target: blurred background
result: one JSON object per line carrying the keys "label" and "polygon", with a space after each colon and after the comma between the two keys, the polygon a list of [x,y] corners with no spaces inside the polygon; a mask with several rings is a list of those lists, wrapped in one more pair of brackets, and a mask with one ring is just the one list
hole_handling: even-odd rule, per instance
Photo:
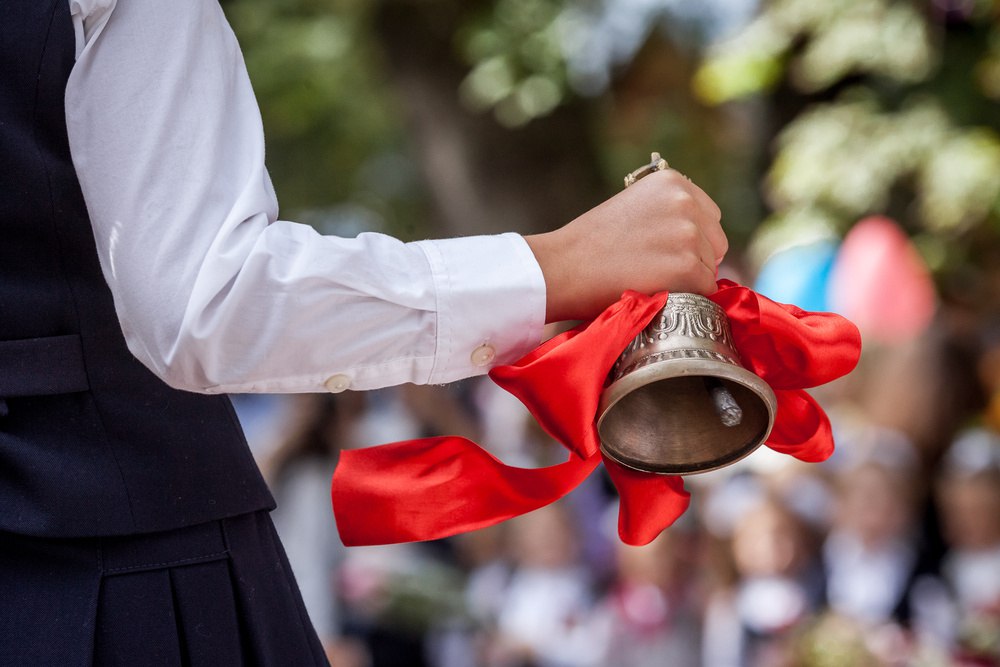
{"label": "blurred background", "polygon": [[687,479],[693,506],[678,523],[645,548],[624,547],[617,539],[614,489],[598,472],[564,502],[497,527],[439,542],[347,550],[339,543],[329,506],[329,480],[338,450],[436,434],[471,436],[508,463],[529,467],[561,461],[566,451],[540,431],[516,401],[486,380],[331,396],[234,396],[252,446],[280,503],[275,516],[312,617],[336,666],[525,667],[1000,665],[1000,1],[976,0],[223,0],[241,43],[264,117],[269,165],[285,218],[305,222],[327,233],[349,236],[372,229],[411,239],[512,231],[535,233],[559,226],[622,188],[621,178],[658,151],[717,200],[732,247],[722,273],[782,302],[842,313],[860,325],[866,346],[857,372],[815,393],[834,421],[838,452],[824,465],[803,465],[761,449],[736,467]]}

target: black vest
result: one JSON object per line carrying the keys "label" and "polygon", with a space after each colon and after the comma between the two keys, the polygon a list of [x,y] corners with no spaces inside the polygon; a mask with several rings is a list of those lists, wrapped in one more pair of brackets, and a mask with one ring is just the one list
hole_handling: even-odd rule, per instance
{"label": "black vest", "polygon": [[274,504],[248,449],[229,400],[173,390],[154,376],[128,352],[98,260],[93,234],[68,147],[64,103],[65,86],[74,61],[75,41],[68,0],[1,0],[0,5],[0,530],[42,536],[110,535],[171,529],[270,507]]}

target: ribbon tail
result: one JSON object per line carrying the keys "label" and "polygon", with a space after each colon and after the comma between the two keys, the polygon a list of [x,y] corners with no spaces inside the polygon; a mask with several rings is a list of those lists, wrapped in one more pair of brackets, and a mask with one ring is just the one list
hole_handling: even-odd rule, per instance
{"label": "ribbon tail", "polygon": [[544,468],[530,469],[508,466],[471,441],[460,437],[447,436],[406,441],[362,449],[343,451],[333,476],[331,490],[334,512],[341,539],[346,546],[385,544],[437,539],[489,526],[534,510],[560,499],[581,483],[601,461],[598,455],[583,459],[572,455],[567,462]]}
{"label": "ribbon tail", "polygon": [[627,468],[605,457],[604,463],[619,493],[620,501],[618,530],[621,540],[629,545],[640,546],[650,543],[664,530],[674,523],[688,508],[691,496],[685,489],[681,477],[646,473]]}
{"label": "ribbon tail", "polygon": [[766,444],[777,452],[790,455],[800,460],[813,463],[824,461],[830,457],[835,449],[831,425],[828,416],[813,397],[804,390],[776,390],[777,406],[777,419]]}

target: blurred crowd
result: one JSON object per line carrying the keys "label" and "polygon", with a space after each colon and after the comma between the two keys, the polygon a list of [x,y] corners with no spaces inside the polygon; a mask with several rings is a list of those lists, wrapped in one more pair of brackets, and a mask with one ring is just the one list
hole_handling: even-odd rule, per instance
{"label": "blurred crowd", "polygon": [[372,392],[300,397],[234,396],[250,441],[279,503],[274,517],[314,623],[337,667],[711,667],[1000,665],[1000,356],[1000,335],[969,327],[956,345],[954,323],[906,343],[868,346],[856,373],[815,393],[833,421],[838,451],[824,464],[803,464],[763,448],[731,468],[686,478],[693,505],[681,519],[646,547],[628,547],[618,540],[616,497],[600,469],[564,501],[494,527],[436,542],[346,549],[339,541],[329,504],[329,483],[339,450],[439,434],[470,436],[507,463],[530,468],[564,461],[567,451],[541,431],[520,404],[485,377],[445,387],[406,386]]}

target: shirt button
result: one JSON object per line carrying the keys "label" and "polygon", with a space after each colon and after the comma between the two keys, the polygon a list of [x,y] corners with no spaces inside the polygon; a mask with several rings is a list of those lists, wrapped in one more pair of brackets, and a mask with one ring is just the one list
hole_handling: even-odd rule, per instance
{"label": "shirt button", "polygon": [[339,393],[344,391],[349,388],[351,381],[349,376],[342,374],[336,374],[327,379],[324,384],[327,390],[331,393]]}
{"label": "shirt button", "polygon": [[484,367],[490,364],[496,357],[496,352],[493,346],[487,344],[483,344],[475,349],[471,355],[471,360],[472,364],[478,367]]}

